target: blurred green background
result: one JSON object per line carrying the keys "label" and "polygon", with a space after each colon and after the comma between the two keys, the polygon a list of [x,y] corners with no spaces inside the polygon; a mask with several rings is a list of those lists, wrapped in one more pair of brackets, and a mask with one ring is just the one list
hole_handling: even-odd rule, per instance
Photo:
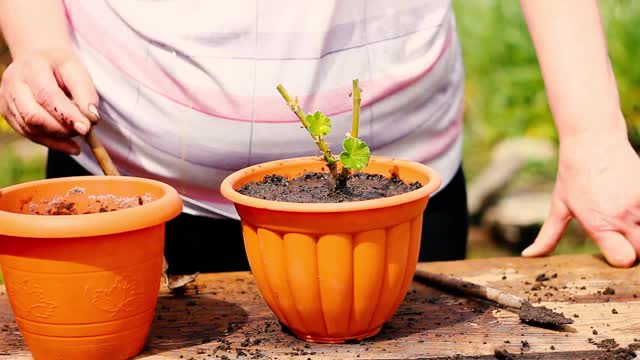
{"label": "blurred green background", "polygon": [[[549,140],[557,145],[557,136],[548,107],[541,76],[534,51],[518,2],[493,0],[454,0],[466,68],[465,155],[464,167],[470,182],[487,165],[493,147],[503,140],[520,136]],[[601,1],[601,7],[612,61],[618,82],[623,110],[629,125],[629,135],[635,147],[640,147],[640,68],[637,64],[640,53],[640,1],[629,0]],[[44,177],[44,153],[41,148],[20,143],[4,121],[0,120],[0,187]],[[555,161],[531,162],[518,176],[517,182],[527,184],[541,184],[552,187],[556,169]],[[516,253],[513,249],[505,248],[491,241],[490,236],[478,235],[473,230],[469,250],[469,257],[481,257],[499,255],[512,255]],[[556,252],[560,253],[595,252],[596,248],[574,224]],[[6,59],[8,54],[5,49],[0,55]]]}
{"label": "blurred green background", "polygon": [[[471,177],[486,163],[487,152],[498,142],[508,137],[523,135],[557,141],[557,134],[554,128],[534,50],[518,2],[514,1],[479,0],[466,1],[454,0],[466,68],[466,118],[465,167]],[[640,2],[632,0],[600,1],[611,57],[618,83],[623,110],[629,125],[629,134],[635,146],[640,145],[640,68],[637,64],[640,47]]]}

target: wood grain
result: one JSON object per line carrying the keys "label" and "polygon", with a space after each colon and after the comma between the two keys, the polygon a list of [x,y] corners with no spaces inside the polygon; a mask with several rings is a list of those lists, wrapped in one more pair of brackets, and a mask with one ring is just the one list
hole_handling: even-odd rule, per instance
{"label": "wood grain", "polygon": [[[628,270],[609,267],[600,257],[584,256],[559,256],[539,259],[503,258],[420,264],[419,268],[445,273],[510,292],[536,303],[540,303],[563,312],[575,320],[572,332],[562,332],[529,326],[519,322],[517,315],[473,301],[454,297],[415,283],[392,320],[376,338],[359,343],[336,345],[311,344],[300,341],[282,331],[276,319],[260,297],[251,275],[247,273],[204,274],[181,295],[172,295],[163,290],[160,295],[155,318],[145,351],[138,359],[213,359],[218,358],[295,359],[432,359],[463,355],[465,359],[492,359],[495,348],[505,349],[523,359],[599,359],[606,353],[593,343],[612,337],[622,346],[627,346],[640,337],[640,272],[637,266]],[[11,314],[4,288],[0,290],[0,359],[30,359]],[[542,282],[540,290],[530,290],[536,284],[535,277],[544,272],[550,279]],[[603,295],[605,287],[615,288],[615,294]],[[522,341],[527,341],[529,347],[523,350]]]}

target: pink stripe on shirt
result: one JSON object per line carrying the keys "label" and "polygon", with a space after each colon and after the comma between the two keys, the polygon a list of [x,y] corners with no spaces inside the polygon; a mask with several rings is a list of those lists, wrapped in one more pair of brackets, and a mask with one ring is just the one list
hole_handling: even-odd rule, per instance
{"label": "pink stripe on shirt", "polygon": [[419,151],[419,155],[412,159],[411,160],[423,163],[427,163],[432,160],[442,155],[451,148],[452,144],[455,142],[462,131],[463,120],[464,116],[464,103],[461,103],[458,110],[454,121],[446,128],[442,131],[436,134],[426,142],[427,146],[425,146]]}
{"label": "pink stripe on shirt", "polygon": [[[298,121],[279,96],[251,96],[235,95],[221,90],[218,86],[184,85],[160,66],[151,62],[146,53],[146,44],[136,39],[136,35],[119,20],[102,1],[92,2],[73,1],[67,0],[66,5],[70,24],[77,35],[81,37],[96,51],[106,58],[116,68],[143,86],[181,105],[218,118],[244,122],[284,123]],[[388,75],[368,80],[361,81],[362,87],[367,89],[367,96],[360,105],[364,108],[409,86],[429,73],[450,47],[452,38],[452,29],[450,25],[446,37],[437,56],[433,63],[414,72],[396,75]],[[347,85],[310,95],[298,97],[303,108],[322,111],[329,116],[350,111],[353,106],[349,97],[352,88]],[[246,105],[254,103],[253,108]],[[108,41],[104,40],[108,33]]]}

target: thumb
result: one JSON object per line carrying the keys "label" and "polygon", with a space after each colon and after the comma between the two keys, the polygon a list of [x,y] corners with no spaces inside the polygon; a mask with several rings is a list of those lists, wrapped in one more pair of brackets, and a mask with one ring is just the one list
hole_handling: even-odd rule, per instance
{"label": "thumb", "polygon": [[99,100],[93,81],[84,65],[77,61],[73,60],[62,64],[57,68],[59,79],[63,84],[82,113],[94,123],[98,121],[97,107]]}
{"label": "thumb", "polygon": [[522,251],[522,256],[531,257],[545,255],[551,252],[559,241],[566,228],[571,217],[571,213],[564,203],[554,197],[552,201],[548,216],[541,229],[537,237],[531,245]]}

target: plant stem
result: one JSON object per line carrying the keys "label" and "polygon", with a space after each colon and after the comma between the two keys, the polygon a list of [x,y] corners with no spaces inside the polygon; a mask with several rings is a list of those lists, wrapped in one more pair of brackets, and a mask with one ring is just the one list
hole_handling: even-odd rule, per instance
{"label": "plant stem", "polygon": [[352,125],[351,136],[358,139],[359,119],[360,112],[361,96],[361,90],[358,85],[358,79],[353,79],[353,90],[352,94],[353,100],[352,121]]}
{"label": "plant stem", "polygon": [[[311,136],[321,151],[326,162],[332,177],[337,181],[338,180],[337,163],[338,162],[331,152],[327,144],[322,137],[315,137]],[[281,84],[278,84],[277,89],[287,103],[289,107],[299,119],[302,123],[305,129],[308,131],[308,124],[305,118],[306,115],[296,100],[293,100]]]}
{"label": "plant stem", "polygon": [[[352,82],[353,86],[352,96],[353,98],[352,121],[352,127],[351,131],[350,136],[354,138],[358,138],[359,123],[359,119],[361,99],[361,90],[358,85],[359,80],[355,78]],[[350,169],[343,167],[341,173],[337,182],[338,187],[345,186],[347,180],[350,175]]]}

